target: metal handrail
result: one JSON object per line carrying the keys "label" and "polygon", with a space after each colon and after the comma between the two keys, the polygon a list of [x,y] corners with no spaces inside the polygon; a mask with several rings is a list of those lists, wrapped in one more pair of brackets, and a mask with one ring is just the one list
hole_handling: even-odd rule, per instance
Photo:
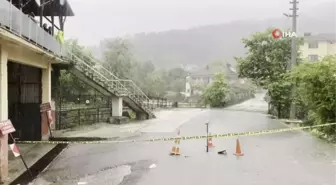
{"label": "metal handrail", "polygon": [[87,67],[95,72],[103,78],[107,80],[108,80],[105,76],[101,74],[89,65],[82,61],[82,59],[81,59],[75,55],[68,51],[68,55],[69,54],[72,56],[70,57],[74,57]]}
{"label": "metal handrail", "polygon": [[127,80],[122,79],[124,80],[121,79],[120,81],[125,81],[130,82],[136,87],[139,92],[140,90],[140,93],[144,96],[146,100],[150,100],[146,94],[133,82],[135,81],[129,80],[125,79]]}
{"label": "metal handrail", "polygon": [[[101,64],[102,62],[97,59],[90,56],[86,56],[89,58],[93,60],[94,62],[95,60],[95,64],[101,67],[101,69],[102,69],[106,72],[111,74],[109,75],[112,75],[115,79],[119,80],[119,78],[113,74],[113,73],[108,70]],[[74,46],[72,47],[76,49],[76,50],[81,52],[80,48],[78,46]]]}
{"label": "metal handrail", "polygon": [[[90,56],[85,56],[93,60],[94,62],[95,60],[95,64],[98,64],[101,68],[99,69],[103,69],[110,73],[110,76],[111,74],[113,78],[118,79],[115,81],[117,81],[120,79],[117,77],[112,73],[111,73],[107,70],[100,64],[98,63],[100,62],[96,62],[96,59],[95,59]],[[90,67],[90,69],[94,70],[97,74],[98,72],[100,76],[101,75],[105,77],[105,78],[109,80],[108,78],[107,78],[98,71],[92,67],[87,64],[87,63],[78,57],[76,56],[76,59],[77,57],[80,61],[81,60],[81,62]],[[74,50],[70,49],[72,52],[70,52],[68,48],[65,46],[63,47],[67,48],[66,51],[70,54],[74,56],[75,56],[73,53],[73,51]],[[80,54],[83,54],[79,49],[78,47],[73,47],[71,48],[76,48],[77,50],[78,51],[82,53]],[[120,82],[119,85],[123,86]]]}
{"label": "metal handrail", "polygon": [[[117,77],[110,71],[105,68],[101,63],[101,61],[99,61],[99,60],[88,55],[87,57],[96,62],[94,63],[99,66],[100,67],[102,67],[99,69],[103,69],[103,70],[108,73],[114,78],[120,81],[124,81],[131,82],[133,86],[135,86],[136,89],[143,95],[146,100],[150,100],[149,99],[145,93],[131,80],[127,79],[126,80],[124,79],[122,80]],[[75,46],[72,48],[74,48],[78,51],[80,51],[78,47],[79,46]]]}
{"label": "metal handrail", "polygon": [[[132,80],[121,80],[118,78],[112,73],[105,68],[95,59],[90,56],[85,56],[90,59],[100,66],[101,67],[99,68],[104,70],[114,78],[118,80],[111,80],[107,78],[106,77],[106,76],[102,74],[93,67],[92,67],[85,62],[80,58],[68,50],[66,51],[72,56],[70,57],[74,57],[87,67],[87,68],[92,70],[99,75],[106,81],[118,82],[117,83],[117,85],[121,86],[121,88],[116,90],[120,92],[121,89],[122,89],[123,92],[126,91],[126,93],[129,95],[127,96],[134,95],[137,97],[140,97],[136,94],[139,93],[141,98],[144,98],[147,103],[150,100]],[[139,92],[129,92],[131,91],[127,88],[125,86],[122,82],[131,82],[131,85]],[[146,110],[147,110],[147,107],[142,107]],[[83,54],[82,52],[79,53]],[[142,102],[143,104],[143,101]]]}

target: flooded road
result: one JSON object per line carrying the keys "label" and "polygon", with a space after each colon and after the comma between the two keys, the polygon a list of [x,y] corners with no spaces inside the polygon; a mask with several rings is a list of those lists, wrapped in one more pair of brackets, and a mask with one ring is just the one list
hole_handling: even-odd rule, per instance
{"label": "flooded road", "polygon": [[[336,164],[335,159],[335,145],[329,144],[302,131],[295,131],[267,135],[239,137],[242,151],[245,155],[238,158],[234,155],[237,138],[214,138],[213,143],[215,147],[206,152],[206,140],[186,140],[179,143],[181,156],[170,156],[169,154],[174,144],[173,142],[124,143],[114,144],[71,145],[56,158],[53,162],[32,184],[37,185],[75,185],[79,184],[102,185],[218,185],[226,184],[235,185],[282,185],[286,184],[293,185],[335,185]],[[199,135],[206,135],[205,123],[209,122],[209,131],[214,134],[236,132],[256,131],[268,129],[287,128],[284,124],[269,118],[264,114],[266,106],[261,94],[254,99],[226,109],[182,109],[172,113],[162,114],[162,118],[139,130],[142,135],[131,138],[138,139],[176,136],[178,128],[182,136]],[[228,155],[220,155],[216,152],[226,149]]]}

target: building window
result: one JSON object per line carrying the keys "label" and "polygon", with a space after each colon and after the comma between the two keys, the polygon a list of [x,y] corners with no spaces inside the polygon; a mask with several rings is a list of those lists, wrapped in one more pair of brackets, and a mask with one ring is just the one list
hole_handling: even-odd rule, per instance
{"label": "building window", "polygon": [[318,42],[311,42],[309,43],[308,44],[308,48],[318,48]]}
{"label": "building window", "polygon": [[318,55],[309,55],[308,57],[309,61],[317,61],[318,59]]}

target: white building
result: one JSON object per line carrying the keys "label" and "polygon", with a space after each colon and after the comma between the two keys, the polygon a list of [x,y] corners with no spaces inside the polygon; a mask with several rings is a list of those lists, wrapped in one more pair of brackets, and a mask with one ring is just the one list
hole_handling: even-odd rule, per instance
{"label": "white building", "polygon": [[225,74],[229,84],[234,83],[245,83],[244,80],[238,78],[238,75],[236,70],[229,64],[226,65],[226,66],[222,68],[218,67],[214,67],[212,68],[208,66],[200,70],[194,72],[189,75],[186,79],[186,97],[189,97],[193,95],[200,95],[202,94],[202,90],[198,88],[194,88],[192,87],[198,86],[205,87],[212,83],[214,75],[218,72],[222,72]]}
{"label": "white building", "polygon": [[328,55],[336,55],[336,34],[334,33],[324,33],[313,35],[309,33],[305,33],[304,38],[304,45],[300,48],[302,55],[302,59],[310,61],[315,61],[319,60]]}

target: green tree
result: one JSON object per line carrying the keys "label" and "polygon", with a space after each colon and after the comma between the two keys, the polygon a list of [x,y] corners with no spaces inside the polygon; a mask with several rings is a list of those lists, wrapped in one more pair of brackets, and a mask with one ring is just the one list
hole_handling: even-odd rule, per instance
{"label": "green tree", "polygon": [[[238,64],[238,68],[239,76],[249,78],[253,80],[256,83],[266,88],[269,83],[277,80],[280,76],[286,72],[291,56],[291,39],[274,39],[271,33],[273,29],[265,30],[267,31],[254,33],[251,38],[244,38],[243,42],[248,50],[248,55],[244,58],[236,58]],[[299,40],[298,48],[303,41]],[[298,51],[298,56],[300,56],[299,49]]]}
{"label": "green tree", "polygon": [[79,45],[78,40],[76,39],[70,39],[65,41],[65,46],[70,53],[68,53],[68,57],[75,60],[79,59],[84,62],[90,66],[94,66],[96,62],[95,60],[94,62],[94,58],[90,50],[87,48],[83,46]]}
{"label": "green tree", "polygon": [[184,69],[180,68],[171,68],[167,73],[167,75],[165,79],[165,83],[167,86],[168,90],[178,93],[179,93],[185,90],[186,78],[188,74]]}
{"label": "green tree", "polygon": [[[248,39],[243,39],[243,42],[248,50],[248,55],[244,58],[237,58],[239,76],[249,78],[259,86],[268,89],[268,94],[270,97],[270,107],[272,107],[271,113],[272,112],[280,117],[287,117],[290,104],[292,100],[290,93],[291,86],[293,85],[289,79],[288,81],[289,74],[286,74],[288,70],[288,66],[291,58],[291,39],[274,39],[271,33],[273,29],[270,28],[263,32],[258,32],[252,35],[252,37]],[[300,63],[300,55],[299,48],[303,41],[300,37],[299,39],[297,48],[298,56],[298,63]],[[297,102],[298,106],[301,103]]]}
{"label": "green tree", "polygon": [[[308,111],[308,119],[316,124],[331,123],[335,122],[336,98],[336,56],[327,56],[320,61],[313,63],[305,63],[298,66],[291,72],[291,80],[295,81],[297,85],[297,99],[305,106]],[[322,131],[327,134],[335,134],[335,125],[330,127],[321,127]]]}
{"label": "green tree", "polygon": [[226,63],[224,61],[220,60],[216,60],[212,62],[207,65],[207,66],[210,71],[225,72],[226,68]]}
{"label": "green tree", "polygon": [[161,71],[155,71],[146,76],[145,78],[146,86],[145,85],[144,91],[150,96],[158,97],[162,97],[164,96],[166,91],[166,87],[164,81],[161,74],[162,74]]}
{"label": "green tree", "polygon": [[73,94],[78,94],[82,92],[86,92],[88,90],[88,86],[83,82],[78,79],[66,70],[61,70],[60,79],[60,83],[62,90],[62,95],[65,96]]}
{"label": "green tree", "polygon": [[[92,88],[88,85],[70,73],[69,71],[65,70],[61,70],[60,73],[60,84],[61,94],[63,98],[71,97],[72,95],[76,94],[80,94],[84,93],[88,94],[93,93],[93,88]],[[82,46],[80,46],[77,39],[70,39],[65,41],[65,46],[71,51],[71,55],[70,53],[68,53],[69,57],[71,57],[79,62],[78,57],[83,63],[84,61],[87,65],[91,66],[95,65],[96,61],[93,60],[93,57],[91,52],[86,48]],[[70,56],[73,55],[75,56]]]}
{"label": "green tree", "polygon": [[293,100],[291,96],[291,88],[293,84],[293,83],[289,78],[289,73],[285,73],[281,75],[276,79],[270,83],[269,83],[267,87],[268,91],[268,95],[271,97],[269,103],[272,105],[273,109],[268,111],[273,111],[272,113],[277,115],[278,118],[288,117],[289,113],[289,109],[291,101]]}
{"label": "green tree", "polygon": [[202,98],[205,104],[209,104],[212,107],[223,107],[227,101],[228,96],[229,92],[229,89],[225,79],[225,74],[223,73],[216,73],[214,79],[214,80],[209,87],[207,87],[202,95]]}
{"label": "green tree", "polygon": [[133,60],[131,50],[130,52],[131,45],[127,40],[120,38],[115,38],[117,39],[109,40],[105,41],[106,45],[106,48],[104,54],[104,67],[121,79],[130,79],[132,78],[132,74]]}
{"label": "green tree", "polygon": [[140,68],[142,73],[144,74],[148,74],[153,72],[154,70],[155,72],[155,67],[153,63],[151,61],[147,61],[143,63]]}

